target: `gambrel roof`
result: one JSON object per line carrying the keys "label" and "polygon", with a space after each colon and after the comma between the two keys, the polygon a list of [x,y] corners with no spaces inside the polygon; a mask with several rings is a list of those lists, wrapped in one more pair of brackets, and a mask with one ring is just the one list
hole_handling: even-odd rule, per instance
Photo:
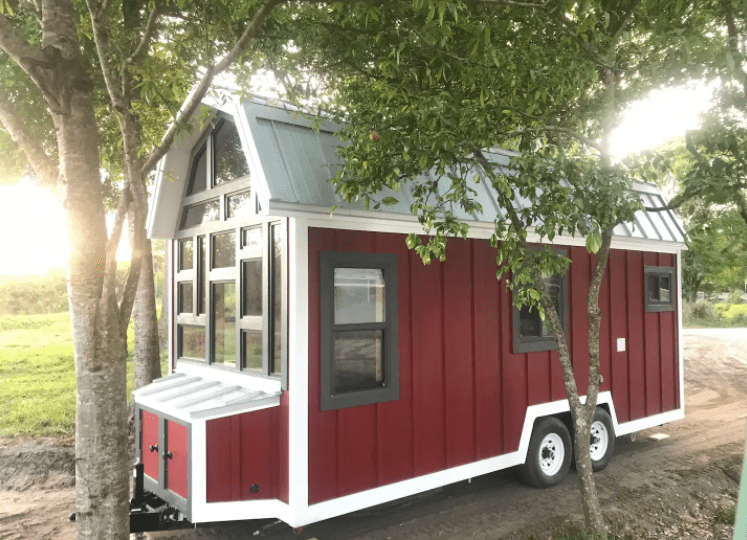
{"label": "gambrel roof", "polygon": [[[333,219],[346,216],[361,220],[374,219],[382,226],[387,222],[404,222],[417,225],[417,219],[409,213],[412,199],[405,188],[395,195],[399,203],[374,211],[366,211],[361,203],[345,206],[329,181],[342,163],[334,150],[343,143],[333,134],[339,126],[322,121],[316,130],[311,127],[312,123],[291,106],[257,98],[240,103],[235,96],[230,94],[220,99],[212,99],[207,105],[234,117],[251,173],[252,183],[262,214],[279,217],[289,216]],[[202,134],[196,130],[178,141],[159,165],[153,202],[149,216],[148,228],[151,238],[175,238],[193,149]],[[684,248],[685,235],[681,222],[674,212],[668,211],[637,212],[634,223],[618,225],[614,231],[616,237],[631,239],[634,243],[665,242]],[[504,212],[497,204],[488,181],[472,185],[477,193],[476,198],[483,208],[483,214],[469,215],[460,210],[454,212],[459,218],[473,222],[473,227],[489,225]],[[667,204],[655,185],[637,184],[632,188],[641,195],[645,208],[662,208]],[[486,153],[488,158],[507,168],[512,153],[508,151],[494,150]],[[529,204],[529,200],[517,198],[517,205]],[[380,194],[381,199],[395,193],[385,191]],[[331,217],[330,207],[341,205]]]}

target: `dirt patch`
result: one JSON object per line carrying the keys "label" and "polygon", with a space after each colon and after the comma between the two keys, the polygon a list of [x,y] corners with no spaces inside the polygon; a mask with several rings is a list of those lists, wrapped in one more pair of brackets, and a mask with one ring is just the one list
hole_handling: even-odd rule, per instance
{"label": "dirt patch", "polygon": [[75,482],[75,455],[73,442],[49,438],[31,439],[0,439],[0,489],[6,490],[47,489],[72,487]]}
{"label": "dirt patch", "polygon": [[[604,513],[611,532],[630,539],[652,540],[666,538],[727,540],[732,538],[733,528],[728,522],[737,496],[747,413],[747,329],[689,333],[684,336],[686,395],[686,419],[639,433],[634,442],[627,437],[618,438],[615,456],[608,469],[595,475]],[[506,470],[448,486],[414,497],[307,526],[299,535],[285,524],[272,521],[246,521],[150,534],[155,540],[246,540],[251,538],[341,540],[441,539],[477,539],[546,540],[582,524],[575,472],[564,484],[548,490],[535,490],[522,485],[515,470]],[[30,451],[25,459],[6,442],[0,444],[0,486],[10,487],[5,475],[14,470],[31,480],[19,480],[13,491],[0,491],[0,540],[35,538],[74,539],[75,527],[65,521],[74,504],[73,489],[38,489],[55,484],[54,475],[29,462],[35,460],[55,465],[55,446],[47,442],[25,441]],[[658,441],[649,437],[657,433],[669,436]],[[61,466],[50,470],[72,471]]]}

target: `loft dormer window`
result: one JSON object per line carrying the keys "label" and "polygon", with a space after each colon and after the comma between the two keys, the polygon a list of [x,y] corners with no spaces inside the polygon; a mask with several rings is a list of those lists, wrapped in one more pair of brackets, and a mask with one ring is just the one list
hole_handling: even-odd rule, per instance
{"label": "loft dormer window", "polygon": [[207,135],[205,139],[198,147],[192,158],[186,195],[191,196],[239,179],[249,175],[249,168],[244,154],[236,124],[229,118],[221,116],[217,122],[215,129]]}

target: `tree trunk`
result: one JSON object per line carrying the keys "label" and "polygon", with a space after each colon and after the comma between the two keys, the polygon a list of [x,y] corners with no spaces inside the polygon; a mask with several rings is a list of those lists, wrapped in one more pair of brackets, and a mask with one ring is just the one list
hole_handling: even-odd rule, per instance
{"label": "tree trunk", "polygon": [[134,389],[142,387],[161,377],[160,352],[159,343],[158,322],[156,314],[155,289],[151,243],[149,239],[144,242],[143,256],[138,287],[135,299],[133,314],[134,338]]}
{"label": "tree trunk", "polygon": [[[137,389],[148,384],[161,377],[160,354],[158,327],[155,298],[155,286],[153,270],[152,242],[146,238],[142,243],[141,262],[140,273],[133,308],[133,320],[134,342],[133,354],[134,360],[134,388]],[[134,233],[135,221],[134,212],[129,212],[128,219],[130,238],[134,246]]]}
{"label": "tree trunk", "polygon": [[69,87],[69,111],[54,116],[60,152],[60,173],[66,188],[66,206],[71,252],[68,277],[68,294],[76,373],[76,521],[79,539],[127,539],[129,531],[127,498],[128,494],[126,398],[126,345],[114,288],[107,283],[107,238],[98,151],[98,138],[91,88]]}
{"label": "tree trunk", "polygon": [[566,337],[545,282],[537,269],[533,269],[533,280],[540,294],[542,304],[556,340],[566,393],[573,420],[575,458],[579,481],[580,498],[587,530],[602,539],[606,538],[606,530],[594,480],[590,453],[591,427],[597,403],[600,374],[599,335],[601,323],[601,311],[598,305],[599,292],[603,275],[608,262],[612,233],[611,229],[602,232],[602,245],[597,254],[589,285],[587,301],[587,311],[589,315],[588,338],[589,373],[585,404],[581,402],[570,356]]}
{"label": "tree trunk", "polygon": [[168,300],[169,280],[169,271],[167,258],[164,253],[163,278],[161,290],[161,308],[160,317],[158,323],[160,349],[165,351],[168,346],[168,325],[169,315],[168,308],[169,304]]}
{"label": "tree trunk", "polygon": [[591,425],[593,420],[595,407],[589,407],[582,405],[579,410],[574,411],[574,443],[575,459],[579,482],[579,488],[581,496],[581,503],[587,530],[596,534],[601,538],[606,538],[606,532],[593,474],[590,451],[591,431]]}

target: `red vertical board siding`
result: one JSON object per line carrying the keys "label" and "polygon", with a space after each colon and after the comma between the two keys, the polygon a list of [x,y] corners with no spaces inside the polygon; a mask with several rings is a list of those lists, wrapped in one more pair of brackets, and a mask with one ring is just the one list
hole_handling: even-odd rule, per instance
{"label": "red vertical board siding", "polygon": [[[626,252],[618,250],[610,250],[609,272],[611,285],[610,292],[611,334],[610,333],[611,351],[612,396],[618,421],[623,422],[630,420],[630,410],[629,399],[630,395],[629,382],[628,358],[630,347],[628,331],[628,316]],[[625,340],[625,350],[618,352],[616,341],[621,338]]]}
{"label": "red vertical board siding", "polygon": [[308,272],[309,278],[309,348],[308,353],[309,363],[309,504],[335,498],[337,494],[337,418],[336,411],[321,412],[320,407],[320,344],[319,340],[320,328],[320,265],[320,252],[335,250],[335,231],[310,227],[309,232]]}
{"label": "red vertical board siding", "polygon": [[279,418],[279,424],[278,447],[277,453],[278,457],[278,498],[287,504],[289,500],[289,447],[290,443],[289,438],[289,393],[284,391],[281,395]]}
{"label": "red vertical board siding", "polygon": [[475,456],[474,401],[474,382],[472,336],[472,274],[471,241],[455,239],[449,241],[446,252],[448,261],[444,266],[444,346],[446,398],[445,407],[446,419],[446,466],[451,467],[474,461]]}
{"label": "red vertical board siding", "polygon": [[570,247],[571,257],[571,264],[570,268],[571,280],[569,294],[570,304],[569,311],[572,324],[570,329],[572,345],[572,362],[579,395],[587,395],[589,365],[588,356],[588,311],[587,307],[588,287],[590,276],[588,251],[583,247]]}
{"label": "red vertical board siding", "polygon": [[[611,390],[612,375],[610,361],[611,354],[610,337],[610,305],[609,282],[610,271],[608,260],[608,265],[606,269],[600,286],[599,299],[599,307],[601,311],[600,332],[599,344],[600,348],[600,370],[603,380],[600,384],[600,391],[607,391]],[[596,261],[596,257],[592,256],[591,261],[591,266],[592,272]]]}
{"label": "red vertical board siding", "polygon": [[[660,317],[658,312],[644,312],[645,365],[646,403],[646,414],[650,415],[661,413],[661,386],[660,363],[660,347],[659,345]],[[656,253],[647,252],[643,254],[643,262],[644,266],[658,266],[658,259]]]}
{"label": "red vertical board siding", "polygon": [[555,401],[565,399],[568,397],[567,396],[562,373],[562,368],[557,351],[550,351],[550,377],[551,401]]}
{"label": "red vertical board siding", "polygon": [[[512,308],[510,293],[505,290],[505,280],[496,281],[495,250],[482,240],[449,241],[447,261],[424,266],[420,258],[404,246],[405,235],[318,229],[309,229],[309,498],[311,504],[517,450],[528,405],[566,398],[556,351],[513,355],[511,330]],[[398,254],[399,400],[325,412],[319,410],[319,252],[331,250]],[[643,305],[643,259],[641,253],[612,250],[599,298],[603,316],[600,337],[600,361],[604,381],[601,388],[611,390],[620,423],[646,415],[646,352]],[[580,390],[585,393],[588,374],[587,321],[586,300],[593,259],[582,247],[568,249],[573,262],[569,271],[569,343]],[[659,371],[669,383],[656,379],[662,401],[677,399],[674,348],[674,316],[666,313],[657,324],[657,334],[662,337]],[[616,338],[625,338],[627,351],[616,352]]]}
{"label": "red vertical board siding", "polygon": [[[236,500],[269,499],[277,498],[278,494],[277,483],[277,458],[278,434],[275,429],[278,425],[279,419],[279,407],[272,407],[235,416],[240,432],[239,440],[240,468],[234,469],[236,476],[240,478],[240,492]],[[259,487],[259,491],[251,494],[251,487],[254,483]]]}
{"label": "red vertical board siding", "polygon": [[[675,296],[675,312],[660,312],[660,341],[661,369],[662,412],[677,409],[678,386],[677,373],[677,361],[678,353],[675,338],[677,327],[678,289],[674,287],[672,292]],[[674,256],[670,254],[659,254],[659,266],[674,267]],[[675,284],[679,285],[678,276],[675,275]]]}
{"label": "red vertical board siding", "polygon": [[158,416],[147,411],[141,410],[140,426],[141,432],[141,460],[143,464],[144,474],[157,481],[158,479],[159,457],[160,454],[158,448],[151,452],[149,447],[158,445],[159,437],[159,423]]}
{"label": "red vertical board siding", "polygon": [[166,439],[167,451],[171,452],[172,457],[166,460],[166,488],[171,491],[184,498],[187,498],[187,465],[188,461],[187,450],[187,428],[183,425],[170,421],[166,421]]}
{"label": "red vertical board siding", "polygon": [[528,406],[534,405],[547,402],[551,400],[550,379],[550,355],[549,351],[526,353],[527,391]]}
{"label": "red vertical board siding", "polygon": [[411,253],[406,246],[403,235],[379,233],[376,238],[376,250],[382,253],[395,253],[398,257],[398,325],[400,330],[398,334],[399,400],[377,404],[377,424],[378,442],[377,485],[384,485],[414,477],[414,458],[412,412],[412,366],[411,333],[410,259]]}
{"label": "red vertical board siding", "polygon": [[526,354],[513,354],[512,349],[513,345],[511,332],[512,310],[512,301],[510,292],[506,290],[504,280],[499,284],[499,293],[502,323],[499,330],[501,334],[503,356],[501,366],[503,397],[502,407],[503,413],[503,451],[506,453],[518,450],[528,400],[527,391]]}
{"label": "red vertical board siding", "polygon": [[627,251],[627,269],[628,333],[630,392],[630,420],[641,418],[645,417],[646,398],[644,335],[643,268],[642,252]]}
{"label": "red vertical board siding", "polygon": [[419,257],[413,256],[411,260],[412,304],[412,336],[413,358],[413,398],[414,466],[416,476],[444,469],[446,461],[445,449],[444,402],[443,341],[442,312],[443,308],[442,281],[443,263],[433,262],[429,265],[424,265]]}
{"label": "red vertical board siding", "polygon": [[475,376],[475,396],[477,459],[484,459],[502,454],[501,373],[501,352],[499,288],[505,285],[504,281],[499,282],[496,278],[496,250],[486,242],[474,241],[474,316]]}
{"label": "red vertical board siding", "polygon": [[230,468],[231,462],[225,457],[230,455],[230,445],[234,443],[231,431],[231,421],[230,417],[206,421],[206,464],[207,488],[206,492],[207,502],[222,502],[231,500],[231,483],[239,479]]}
{"label": "red vertical board siding", "polygon": [[[282,428],[282,407],[272,407],[218,419],[208,420],[206,424],[207,502],[221,502],[245,500],[279,498],[281,493],[280,481],[284,474],[287,478],[287,463],[282,463],[280,457],[280,435]],[[254,483],[259,486],[259,493],[251,493],[251,487]]]}

